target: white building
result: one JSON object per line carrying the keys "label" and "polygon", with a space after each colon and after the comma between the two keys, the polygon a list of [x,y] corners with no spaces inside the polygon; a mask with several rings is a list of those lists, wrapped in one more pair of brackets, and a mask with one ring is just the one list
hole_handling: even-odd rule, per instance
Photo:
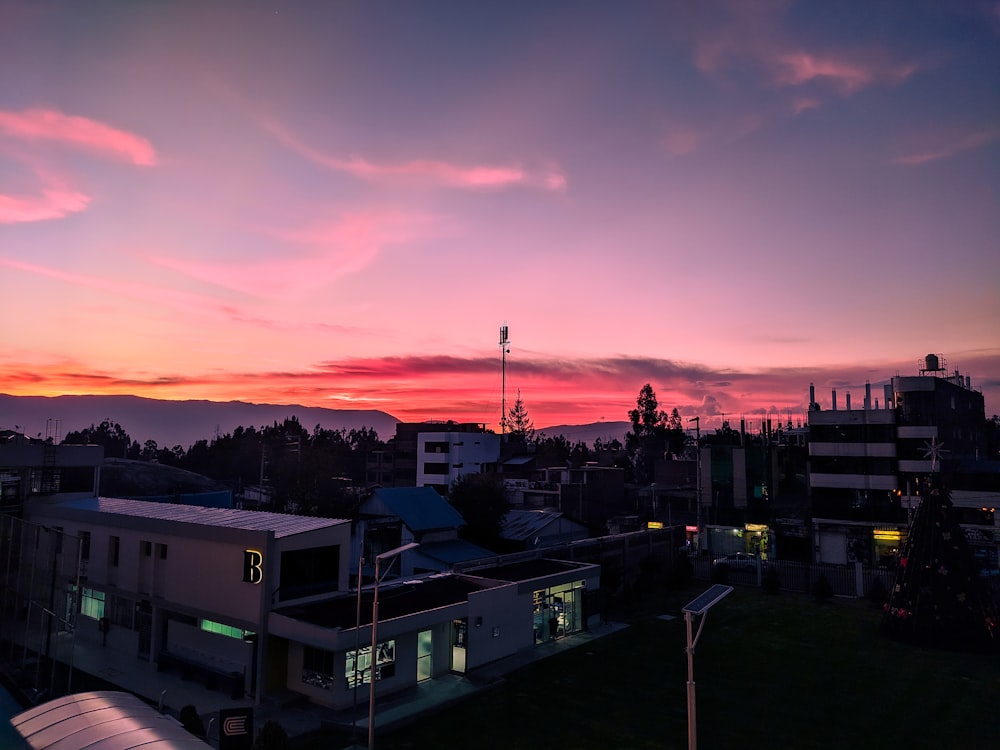
{"label": "white building", "polygon": [[[93,497],[63,501],[35,500],[24,507],[24,522],[3,525],[19,531],[2,578],[2,600],[27,610],[30,629],[44,640],[46,630],[68,631],[107,624],[107,649],[173,671],[239,698],[295,692],[330,708],[347,708],[357,699],[359,685],[370,684],[373,588],[350,591],[351,523],[343,520]],[[380,585],[377,654],[374,662],[379,696],[446,674],[462,673],[548,640],[585,629],[597,616],[587,596],[599,590],[600,565],[537,559],[507,565],[495,558],[460,573],[384,579]],[[51,595],[47,581],[63,580],[55,599],[59,620],[39,618]],[[55,648],[54,658],[68,662],[73,656]],[[51,541],[38,546],[42,533]],[[37,567],[51,557],[51,567]]]}
{"label": "white building", "polygon": [[422,431],[417,434],[417,463],[416,486],[431,486],[445,494],[457,478],[470,473],[482,473],[485,468],[498,463],[500,455],[500,436],[494,433],[480,432],[456,432],[443,430],[439,431]]}

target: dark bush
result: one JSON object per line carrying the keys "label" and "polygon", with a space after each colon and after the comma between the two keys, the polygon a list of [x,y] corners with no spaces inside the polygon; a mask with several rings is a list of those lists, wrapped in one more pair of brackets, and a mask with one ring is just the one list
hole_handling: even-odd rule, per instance
{"label": "dark bush", "polygon": [[203,722],[194,705],[189,704],[184,706],[180,709],[178,718],[185,730],[198,737],[205,737],[205,728]]}

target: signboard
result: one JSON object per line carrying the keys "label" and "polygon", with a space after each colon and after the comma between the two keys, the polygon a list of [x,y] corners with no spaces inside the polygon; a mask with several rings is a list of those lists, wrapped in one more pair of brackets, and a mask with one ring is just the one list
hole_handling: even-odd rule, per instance
{"label": "signboard", "polygon": [[262,565],[263,559],[263,555],[259,550],[248,549],[243,552],[243,582],[254,584],[261,584],[263,577]]}
{"label": "signboard", "polygon": [[219,710],[219,750],[252,750],[254,736],[253,706]]}

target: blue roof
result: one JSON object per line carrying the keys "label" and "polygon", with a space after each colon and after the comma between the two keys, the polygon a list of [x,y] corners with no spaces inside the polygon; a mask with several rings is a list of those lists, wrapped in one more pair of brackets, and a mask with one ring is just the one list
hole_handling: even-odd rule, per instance
{"label": "blue roof", "polygon": [[377,502],[382,504],[389,512],[398,517],[410,529],[415,532],[449,529],[456,529],[465,525],[465,520],[457,510],[432,487],[405,487],[403,488],[380,488],[375,490],[374,497]]}

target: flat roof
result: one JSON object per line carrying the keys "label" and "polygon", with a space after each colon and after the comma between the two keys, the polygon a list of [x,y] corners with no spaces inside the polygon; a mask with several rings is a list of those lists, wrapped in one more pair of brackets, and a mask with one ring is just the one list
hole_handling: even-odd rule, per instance
{"label": "flat roof", "polygon": [[243,510],[103,497],[89,497],[56,503],[58,507],[190,524],[258,531],[273,531],[276,538],[337,526],[350,522],[344,519],[325,518],[259,511]]}
{"label": "flat roof", "polygon": [[[381,583],[379,587],[379,622],[466,602],[470,593],[489,588],[489,584],[450,574],[445,574],[418,579],[408,579]],[[355,593],[321,601],[273,609],[278,614],[300,621],[327,628],[354,629],[358,620],[357,597]],[[360,614],[360,626],[366,626],[371,624],[373,589],[362,589],[362,600]]]}
{"label": "flat roof", "polygon": [[545,558],[538,558],[518,562],[480,567],[467,566],[462,568],[461,572],[469,575],[473,575],[500,581],[515,582],[522,582],[592,566],[588,563],[577,563]]}
{"label": "flat roof", "polygon": [[94,691],[64,696],[27,710],[13,717],[10,722],[34,750],[44,750],[48,748],[87,748],[91,750],[129,750],[136,747],[145,750],[202,750],[211,746],[186,730],[174,719],[157,711],[132,694],[114,691]]}

